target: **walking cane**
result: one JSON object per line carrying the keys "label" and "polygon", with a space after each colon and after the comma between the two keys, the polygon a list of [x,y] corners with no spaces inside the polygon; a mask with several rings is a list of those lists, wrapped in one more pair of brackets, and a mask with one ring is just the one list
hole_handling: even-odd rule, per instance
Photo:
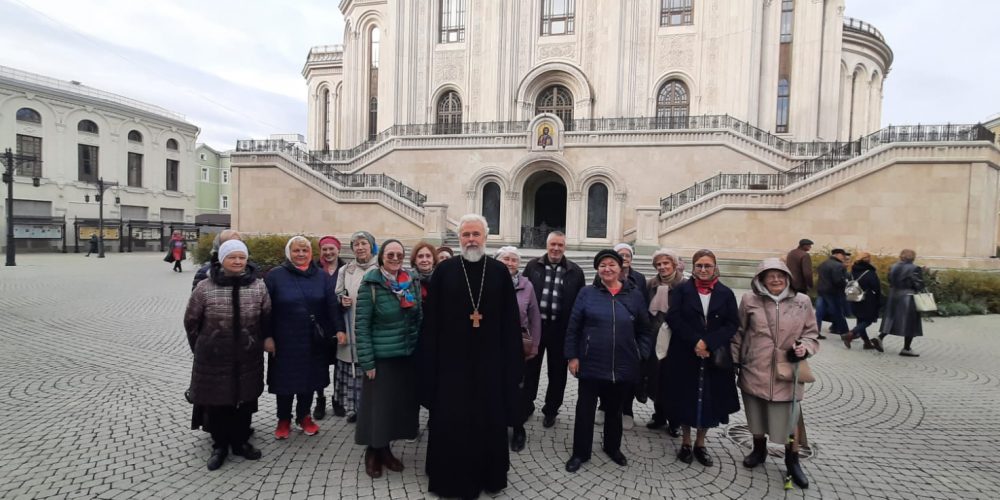
{"label": "walking cane", "polygon": [[[795,362],[793,369],[793,396],[792,403],[790,407],[790,411],[789,422],[792,423],[795,418],[795,414],[796,406],[798,402],[796,396],[797,396],[799,369],[799,362]],[[790,451],[795,443],[795,434],[798,426],[793,423],[787,442]],[[793,482],[790,467],[786,472],[784,487],[785,490],[789,490],[793,489]],[[796,341],[797,346],[801,341]]]}

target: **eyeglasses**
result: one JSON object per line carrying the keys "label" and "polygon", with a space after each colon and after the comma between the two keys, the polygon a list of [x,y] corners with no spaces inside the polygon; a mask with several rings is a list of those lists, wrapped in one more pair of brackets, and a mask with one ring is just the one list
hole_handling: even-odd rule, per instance
{"label": "eyeglasses", "polygon": [[392,260],[399,260],[403,259],[404,255],[403,253],[387,253],[383,256],[387,259]]}
{"label": "eyeglasses", "polygon": [[716,266],[713,264],[696,264],[693,266],[697,269],[706,269],[704,270],[711,269],[712,269]]}

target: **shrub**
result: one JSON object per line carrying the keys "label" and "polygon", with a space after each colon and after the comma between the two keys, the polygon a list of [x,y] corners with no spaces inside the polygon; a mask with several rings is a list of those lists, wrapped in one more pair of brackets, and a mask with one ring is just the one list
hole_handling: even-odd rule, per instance
{"label": "shrub", "polygon": [[207,263],[210,259],[212,248],[212,244],[215,237],[215,233],[206,233],[200,235],[196,247],[192,253],[192,258],[195,263],[202,264]]}
{"label": "shrub", "polygon": [[[285,261],[284,249],[288,240],[293,235],[257,235],[255,236],[244,236],[243,241],[247,245],[250,255],[250,260],[259,266],[263,272],[281,264]],[[193,254],[196,262],[205,263],[210,260],[212,244],[215,234],[205,234],[199,239],[198,247]],[[319,256],[317,240],[310,237],[314,259]]]}

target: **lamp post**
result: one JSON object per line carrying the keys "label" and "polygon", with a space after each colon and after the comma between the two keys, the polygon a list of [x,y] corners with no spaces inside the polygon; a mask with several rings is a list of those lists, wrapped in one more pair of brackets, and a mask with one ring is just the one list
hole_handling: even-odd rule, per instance
{"label": "lamp post", "polygon": [[[29,155],[15,155],[10,148],[6,148],[3,158],[5,168],[2,179],[7,186],[6,213],[7,224],[6,233],[6,266],[16,266],[15,258],[16,252],[15,245],[13,221],[13,187],[14,181],[15,161],[20,162],[31,162],[36,161],[36,157]],[[40,184],[40,179],[36,174],[33,178],[33,185],[37,188]]]}
{"label": "lamp post", "polygon": [[[103,181],[103,177],[99,177],[96,182],[99,194],[95,195],[95,200],[99,205],[99,214],[98,241],[99,245],[98,254],[98,258],[105,258],[104,247],[104,242],[103,238],[104,234],[103,202],[104,196],[104,192],[109,188],[119,186],[118,182],[107,182]],[[85,199],[90,197],[85,195]]]}

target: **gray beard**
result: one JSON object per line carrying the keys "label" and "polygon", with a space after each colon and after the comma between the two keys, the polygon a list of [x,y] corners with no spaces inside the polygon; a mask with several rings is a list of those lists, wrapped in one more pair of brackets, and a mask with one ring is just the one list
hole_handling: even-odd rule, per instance
{"label": "gray beard", "polygon": [[481,247],[474,248],[472,247],[463,248],[461,253],[463,258],[468,261],[473,262],[478,262],[484,257],[485,253],[484,249]]}

